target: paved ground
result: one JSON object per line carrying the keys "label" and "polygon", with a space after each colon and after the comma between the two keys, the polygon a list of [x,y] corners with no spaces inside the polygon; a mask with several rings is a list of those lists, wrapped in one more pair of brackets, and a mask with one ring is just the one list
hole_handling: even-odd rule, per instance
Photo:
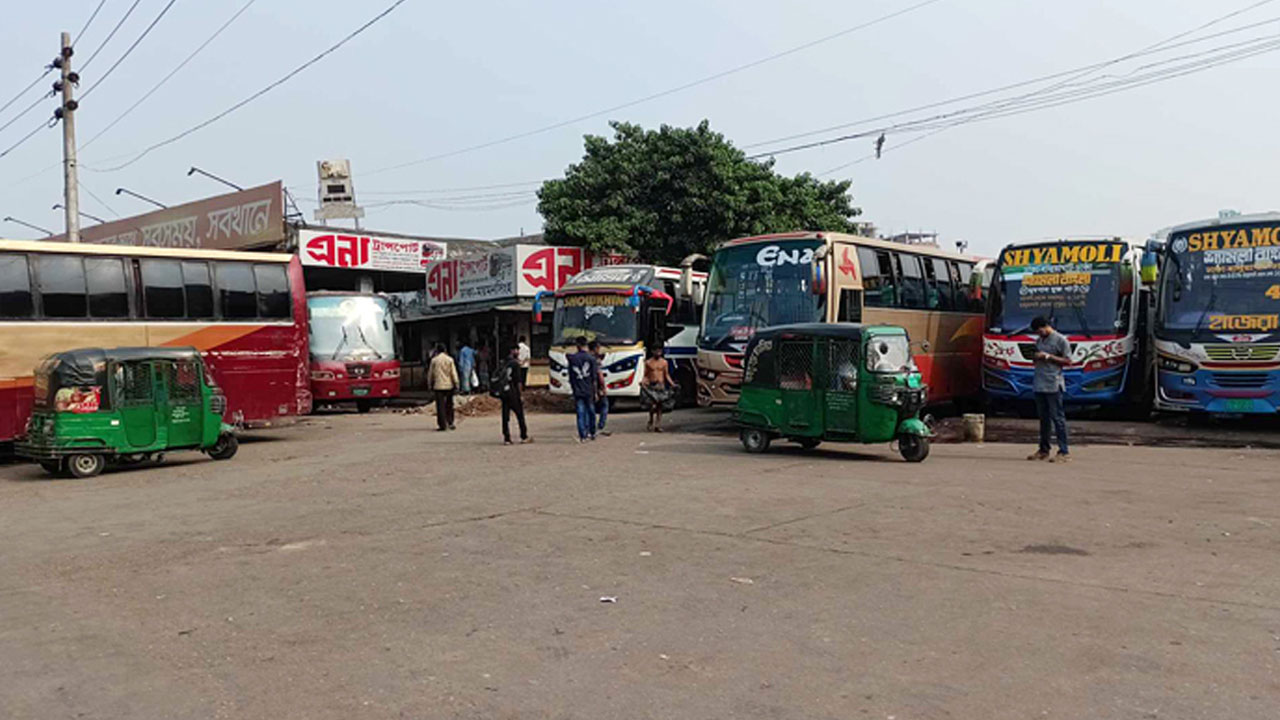
{"label": "paved ground", "polygon": [[[569,442],[571,417],[533,417],[537,444],[506,449],[496,442],[496,418],[468,419],[457,433],[428,433],[429,415],[331,416],[242,447],[226,464],[176,455],[163,467],[80,481],[47,481],[33,467],[0,466],[0,718],[895,718],[1275,718],[1280,712],[1280,454],[1272,450],[1081,447],[1073,465],[1028,464],[1021,446],[938,446],[924,465],[906,465],[884,447],[744,454],[734,439],[696,434],[645,434],[638,414],[615,417],[619,434],[583,448]],[[702,423],[692,410],[676,423]]]}

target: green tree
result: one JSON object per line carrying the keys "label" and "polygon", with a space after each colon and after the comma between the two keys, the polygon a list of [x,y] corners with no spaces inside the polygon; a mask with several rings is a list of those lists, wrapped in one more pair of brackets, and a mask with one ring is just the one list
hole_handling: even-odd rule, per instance
{"label": "green tree", "polygon": [[775,173],[772,162],[753,162],[704,121],[693,129],[664,126],[654,132],[629,123],[613,122],[614,139],[586,135],[584,159],[568,168],[563,179],[545,181],[538,194],[545,236],[549,243],[585,247],[598,252],[617,252],[655,263],[673,265],[692,252],[707,253],[719,243],[736,237],[797,230],[853,231],[859,210],[851,205],[848,182],[821,182],[807,172],[791,178]]}

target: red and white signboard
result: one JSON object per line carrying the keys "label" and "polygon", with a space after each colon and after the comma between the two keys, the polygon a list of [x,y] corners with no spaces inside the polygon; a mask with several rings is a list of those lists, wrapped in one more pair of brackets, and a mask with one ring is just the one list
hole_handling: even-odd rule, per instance
{"label": "red and white signboard", "polygon": [[605,265],[623,264],[627,259],[617,255],[595,255],[579,247],[556,247],[521,245],[516,247],[519,270],[518,276],[518,293],[522,296],[534,296],[539,290],[554,291],[565,285],[568,280],[585,269]]}
{"label": "red and white signboard", "polygon": [[447,247],[444,243],[424,240],[396,238],[358,234],[335,233],[327,231],[299,230],[299,255],[303,265],[348,269],[416,273],[425,273],[428,265],[432,262],[446,257]]}
{"label": "red and white signboard", "polygon": [[486,253],[432,262],[426,272],[426,304],[431,307],[505,298],[532,297],[541,290],[556,291],[572,277],[587,268],[627,262],[622,256],[596,256],[578,247],[555,247],[528,245],[518,245]]}

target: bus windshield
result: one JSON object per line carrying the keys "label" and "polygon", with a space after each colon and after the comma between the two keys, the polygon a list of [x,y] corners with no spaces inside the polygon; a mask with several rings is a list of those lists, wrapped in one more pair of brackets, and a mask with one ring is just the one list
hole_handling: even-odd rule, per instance
{"label": "bus windshield", "polygon": [[393,359],[395,355],[394,344],[394,330],[387,303],[383,298],[366,296],[320,296],[308,298],[311,355],[319,358],[337,360],[360,359]]}
{"label": "bus windshield", "polygon": [[811,276],[814,250],[823,244],[819,241],[793,241],[766,244],[758,243],[721,249],[714,256],[707,287],[700,346],[709,349],[726,350],[745,343],[762,327],[803,322],[818,322],[824,320],[825,296],[812,293]]}
{"label": "bus windshield", "polygon": [[614,293],[594,293],[590,294],[572,294],[558,299],[553,318],[553,345],[572,345],[579,336],[607,344],[630,344],[636,342],[637,314],[628,304],[625,296]]}
{"label": "bus windshield", "polygon": [[1123,262],[1126,247],[1121,244],[1061,245],[1005,249],[993,279],[987,321],[990,332],[1012,335],[1029,332],[1032,319],[1044,315],[1056,330],[1065,334],[1086,336],[1124,334],[1128,327],[1132,289],[1122,287]]}
{"label": "bus windshield", "polygon": [[[1280,329],[1280,247],[1273,246],[1206,249],[1202,243],[1188,243],[1186,237],[1175,236],[1170,243],[1162,279],[1161,302],[1158,324],[1160,330],[1220,333],[1224,332],[1267,333]],[[1190,237],[1197,238],[1202,234],[1196,233]]]}

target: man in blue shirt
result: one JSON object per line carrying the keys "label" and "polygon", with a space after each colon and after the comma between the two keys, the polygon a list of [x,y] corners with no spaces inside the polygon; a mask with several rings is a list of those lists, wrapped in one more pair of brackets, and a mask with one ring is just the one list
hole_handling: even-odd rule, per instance
{"label": "man in blue shirt", "polygon": [[1050,460],[1050,425],[1055,430],[1059,453],[1050,462],[1066,462],[1070,459],[1066,421],[1062,398],[1064,389],[1063,368],[1071,363],[1072,348],[1066,337],[1056,331],[1045,317],[1039,316],[1032,320],[1030,327],[1038,336],[1035,345],[1033,388],[1037,412],[1040,422],[1040,444],[1037,452],[1028,457],[1029,460]]}
{"label": "man in blue shirt", "polygon": [[475,352],[468,342],[464,341],[458,355],[458,368],[461,394],[468,395],[472,392],[471,379],[475,363]]}
{"label": "man in blue shirt", "polygon": [[587,348],[587,337],[579,336],[574,340],[578,350],[567,357],[569,380],[576,407],[578,438],[579,443],[596,439],[596,428],[595,405],[598,393],[604,391],[599,386],[600,365],[598,359]]}

